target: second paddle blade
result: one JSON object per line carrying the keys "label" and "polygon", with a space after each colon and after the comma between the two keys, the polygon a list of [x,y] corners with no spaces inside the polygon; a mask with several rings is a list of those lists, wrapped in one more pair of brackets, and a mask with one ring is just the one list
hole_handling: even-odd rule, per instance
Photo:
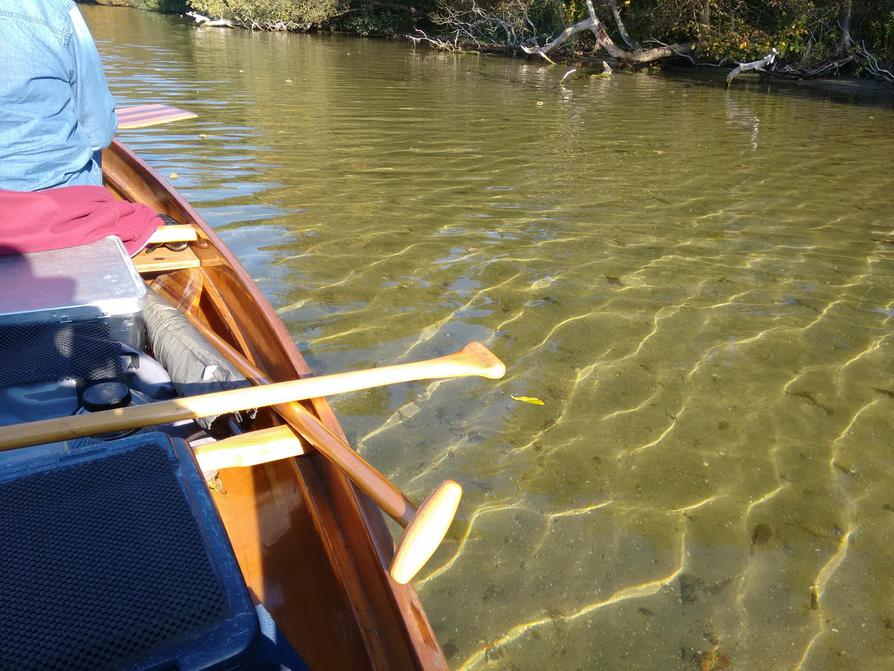
{"label": "second paddle blade", "polygon": [[185,119],[194,118],[199,116],[192,112],[161,104],[150,104],[120,108],[116,110],[118,118],[118,130],[124,130],[142,128]]}

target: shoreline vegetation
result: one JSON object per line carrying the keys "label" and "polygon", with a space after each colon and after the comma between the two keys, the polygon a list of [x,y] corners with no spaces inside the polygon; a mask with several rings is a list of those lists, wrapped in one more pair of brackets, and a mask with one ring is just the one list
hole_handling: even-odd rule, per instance
{"label": "shoreline vegetation", "polygon": [[654,66],[703,65],[730,69],[728,83],[739,73],[754,69],[774,78],[802,79],[861,78],[894,85],[894,0],[416,0],[408,3],[395,0],[93,0],[92,4],[124,6],[163,12],[190,14],[199,24],[285,31],[326,31],[407,39],[436,49],[459,52],[497,53],[543,59],[552,62],[594,58],[611,62],[613,67],[636,69]]}

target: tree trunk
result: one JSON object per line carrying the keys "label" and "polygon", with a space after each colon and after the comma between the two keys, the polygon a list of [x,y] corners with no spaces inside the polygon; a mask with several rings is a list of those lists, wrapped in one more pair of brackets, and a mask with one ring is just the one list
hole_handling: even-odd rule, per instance
{"label": "tree trunk", "polygon": [[849,49],[851,44],[850,26],[852,11],[852,0],[841,0],[841,6],[839,16],[839,23],[841,31],[841,35],[837,51],[838,55],[846,53]]}

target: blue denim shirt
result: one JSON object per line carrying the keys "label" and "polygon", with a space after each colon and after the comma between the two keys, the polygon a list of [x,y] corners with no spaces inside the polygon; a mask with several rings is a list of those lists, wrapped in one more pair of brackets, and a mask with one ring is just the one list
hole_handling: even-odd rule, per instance
{"label": "blue denim shirt", "polygon": [[94,42],[84,21],[72,0],[0,0],[0,190],[33,191],[59,186],[101,184],[101,171],[98,151],[110,143],[117,125],[114,101],[109,91]]}

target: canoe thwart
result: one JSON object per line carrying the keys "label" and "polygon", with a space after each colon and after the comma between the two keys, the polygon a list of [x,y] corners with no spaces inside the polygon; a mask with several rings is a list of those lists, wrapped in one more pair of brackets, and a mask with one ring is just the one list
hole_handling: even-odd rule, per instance
{"label": "canoe thwart", "polygon": [[146,244],[149,245],[156,245],[186,242],[193,242],[197,241],[198,237],[196,229],[192,225],[186,224],[178,224],[174,225],[168,225],[159,227],[151,236]]}
{"label": "canoe thwart", "polygon": [[293,430],[288,426],[284,425],[265,429],[252,431],[211,443],[207,443],[194,447],[194,453],[201,469],[205,472],[237,467],[246,467],[306,454],[304,446]]}
{"label": "canoe thwart", "polygon": [[201,266],[200,260],[190,248],[179,251],[172,250],[165,247],[157,247],[149,249],[145,249],[133,258],[134,265],[139,272],[144,274],[148,273],[163,272],[192,268],[197,268]]}

